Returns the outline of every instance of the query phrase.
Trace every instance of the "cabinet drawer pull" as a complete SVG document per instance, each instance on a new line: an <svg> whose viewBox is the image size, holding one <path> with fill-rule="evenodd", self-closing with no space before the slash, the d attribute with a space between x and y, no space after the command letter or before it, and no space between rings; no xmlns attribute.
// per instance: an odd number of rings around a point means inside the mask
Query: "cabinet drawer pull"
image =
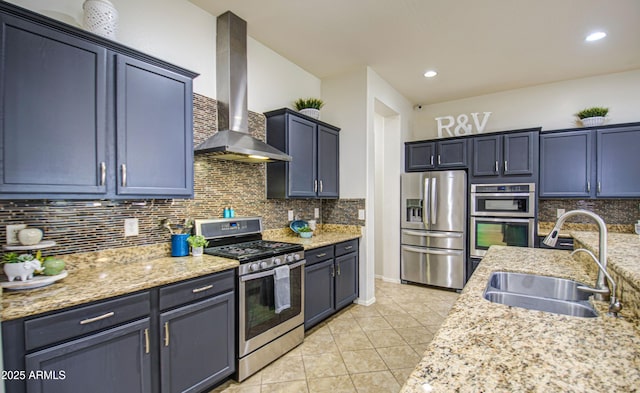
<svg viewBox="0 0 640 393"><path fill-rule="evenodd" d="M196 293L202 292L210 289L214 287L213 286L212 284L208 285L207 285L200 288L193 289L192 292L193 293L195 294Z"/></svg>
<svg viewBox="0 0 640 393"><path fill-rule="evenodd" d="M122 187L126 187L127 185L127 175L126 164L122 164L121 166L122 174Z"/></svg>
<svg viewBox="0 0 640 393"><path fill-rule="evenodd" d="M508 162L506 159L504 162L504 171L505 173L508 172Z"/></svg>
<svg viewBox="0 0 640 393"><path fill-rule="evenodd" d="M165 322L164 327L165 332L165 336L164 341L165 347L169 346L169 323L167 322Z"/></svg>
<svg viewBox="0 0 640 393"><path fill-rule="evenodd" d="M557 244L560 246L564 246L568 247L569 246L573 246L573 243L569 242L561 242Z"/></svg>
<svg viewBox="0 0 640 393"><path fill-rule="evenodd" d="M92 318L87 319L80 321L80 325L90 324L91 323L96 322L113 316L116 314L113 312L108 312L108 313Z"/></svg>
<svg viewBox="0 0 640 393"><path fill-rule="evenodd" d="M498 161L495 161L495 173L498 173L499 171L498 165Z"/></svg>
<svg viewBox="0 0 640 393"><path fill-rule="evenodd" d="M106 181L106 164L105 162L101 162L100 165L100 186L104 186Z"/></svg>
<svg viewBox="0 0 640 393"><path fill-rule="evenodd" d="M433 155L431 156L430 157L430 165L433 166L434 164L434 159Z"/></svg>
<svg viewBox="0 0 640 393"><path fill-rule="evenodd" d="M145 343L145 353L148 354L149 352L149 331L147 327L144 331Z"/></svg>
<svg viewBox="0 0 640 393"><path fill-rule="evenodd" d="M320 254L316 254L316 257L319 258L323 257L327 255L326 253L322 253Z"/></svg>
<svg viewBox="0 0 640 393"><path fill-rule="evenodd" d="M353 246L348 246L344 247L344 250L349 250L353 248Z"/></svg>

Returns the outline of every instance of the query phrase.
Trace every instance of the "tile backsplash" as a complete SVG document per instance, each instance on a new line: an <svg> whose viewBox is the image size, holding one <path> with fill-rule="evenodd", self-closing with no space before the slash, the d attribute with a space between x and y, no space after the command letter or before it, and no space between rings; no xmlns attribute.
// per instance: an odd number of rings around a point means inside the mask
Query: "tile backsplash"
<svg viewBox="0 0 640 393"><path fill-rule="evenodd" d="M45 255L96 251L114 248L169 242L170 236L168 231L160 226L160 219L167 218L174 223L181 223L186 217L199 218L221 217L224 207L234 207L237 216L262 216L265 229L283 228L288 225L287 210L294 210L295 216L301 219L313 219L315 207L321 211L318 223L364 225L364 220L358 220L358 209L364 209L364 199L334 200L303 199L299 200L276 200L266 199L266 163L254 164L214 159L211 155L195 155L194 164L194 199L157 199L129 201L105 200L16 200L0 201L0 243L4 243L6 225L20 223L43 229L47 240L55 240L58 245L46 251ZM216 100L194 93L194 146L217 132ZM265 141L266 127L265 118L262 114L250 112L249 127L253 136ZM139 218L139 236L124 237L124 218Z"/></svg>
<svg viewBox="0 0 640 393"><path fill-rule="evenodd" d="M566 211L578 209L583 209L591 211L601 216L607 224L633 224L640 219L640 199L585 199L581 200L571 199L544 199L539 201L538 212L538 217L539 221L556 221L556 217L557 209L563 209ZM569 218L568 222L585 223L594 223L589 218L581 216Z"/></svg>

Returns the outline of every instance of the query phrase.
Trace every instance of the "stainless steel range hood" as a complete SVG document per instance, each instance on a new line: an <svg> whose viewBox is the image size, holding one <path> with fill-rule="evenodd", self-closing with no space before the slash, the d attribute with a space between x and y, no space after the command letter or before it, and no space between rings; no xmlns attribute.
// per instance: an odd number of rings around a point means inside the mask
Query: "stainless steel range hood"
<svg viewBox="0 0 640 393"><path fill-rule="evenodd" d="M215 158L248 162L291 161L291 157L275 148L249 135L248 130L247 81L247 25L245 20L228 11L217 17L216 58L217 110L218 132L194 148L196 154L209 153L214 154Z"/></svg>

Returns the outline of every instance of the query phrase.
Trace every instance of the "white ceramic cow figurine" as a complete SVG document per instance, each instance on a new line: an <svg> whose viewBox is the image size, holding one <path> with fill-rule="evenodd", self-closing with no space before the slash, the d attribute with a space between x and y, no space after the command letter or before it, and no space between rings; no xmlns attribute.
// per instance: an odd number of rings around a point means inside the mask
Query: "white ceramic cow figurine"
<svg viewBox="0 0 640 393"><path fill-rule="evenodd" d="M41 262L37 260L33 260L29 261L16 263L4 263L4 271L7 276L8 281L12 282L16 278L20 278L21 281L25 281L33 278L34 271L38 271L42 270Z"/></svg>

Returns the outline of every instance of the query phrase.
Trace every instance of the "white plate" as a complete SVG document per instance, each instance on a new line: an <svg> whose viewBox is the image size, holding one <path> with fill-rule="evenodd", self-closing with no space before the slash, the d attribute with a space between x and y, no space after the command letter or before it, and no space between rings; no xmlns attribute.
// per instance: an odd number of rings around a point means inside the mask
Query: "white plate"
<svg viewBox="0 0 640 393"><path fill-rule="evenodd" d="M57 275L51 276L38 275L31 279L26 281L15 280L11 282L5 281L0 282L0 287L5 288L11 290L17 290L30 289L37 288L49 285L68 276L68 273L65 269L63 272Z"/></svg>

